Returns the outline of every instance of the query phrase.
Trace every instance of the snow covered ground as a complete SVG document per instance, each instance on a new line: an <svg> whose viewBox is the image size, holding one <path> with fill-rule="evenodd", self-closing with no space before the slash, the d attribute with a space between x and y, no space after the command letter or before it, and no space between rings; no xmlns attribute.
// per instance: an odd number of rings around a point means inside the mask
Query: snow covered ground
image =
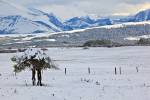
<svg viewBox="0 0 150 100"><path fill-rule="evenodd" d="M31 85L31 71L27 71L17 74L17 76L14 75L12 66L13 64L9 58L16 54L0 54L0 100L134 100L150 100L150 51L149 53L150 47L123 47L119 48L92 48L88 49L76 48L50 48L47 52L50 57L55 60L55 62L61 70L49 70L43 72L43 82L46 86L40 87ZM90 76L88 73L88 66L92 70ZM122 75L119 74L119 66L122 70ZM67 68L67 75L64 74L64 68ZM116 76L114 70L117 66L117 74ZM139 72L135 71L138 66Z"/></svg>
<svg viewBox="0 0 150 100"><path fill-rule="evenodd" d="M132 40L130 41L135 40L140 40L141 38L148 39L150 38L150 35L142 35L142 36L130 37L124 39L127 40Z"/></svg>

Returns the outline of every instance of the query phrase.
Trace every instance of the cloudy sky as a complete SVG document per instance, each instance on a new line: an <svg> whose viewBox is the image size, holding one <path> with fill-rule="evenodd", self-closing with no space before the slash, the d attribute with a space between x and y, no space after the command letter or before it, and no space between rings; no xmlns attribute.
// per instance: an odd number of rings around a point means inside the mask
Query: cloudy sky
<svg viewBox="0 0 150 100"><path fill-rule="evenodd" d="M88 15L86 14L91 15L108 16L111 15L126 15L133 14L139 11L140 10L142 10L150 8L150 0L6 0L9 2L18 5L26 7L32 7L48 12L52 12L58 16L63 19L69 18L73 16L77 16Z"/></svg>

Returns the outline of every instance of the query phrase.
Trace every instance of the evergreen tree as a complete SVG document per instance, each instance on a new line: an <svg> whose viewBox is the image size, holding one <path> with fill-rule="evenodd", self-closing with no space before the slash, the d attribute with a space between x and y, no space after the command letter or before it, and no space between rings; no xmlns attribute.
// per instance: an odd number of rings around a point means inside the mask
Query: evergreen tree
<svg viewBox="0 0 150 100"><path fill-rule="evenodd" d="M35 77L36 72L37 72L37 76L38 80L37 85L43 86L42 85L42 76L41 71L44 70L54 68L54 69L58 69L53 62L50 57L48 57L44 51L40 49L30 48L26 50L25 51L25 52L20 53L10 59L14 62L15 62L14 68L14 72L17 73L22 71L28 68L28 69L32 70L32 81L33 83L31 84L35 85L36 78Z"/></svg>

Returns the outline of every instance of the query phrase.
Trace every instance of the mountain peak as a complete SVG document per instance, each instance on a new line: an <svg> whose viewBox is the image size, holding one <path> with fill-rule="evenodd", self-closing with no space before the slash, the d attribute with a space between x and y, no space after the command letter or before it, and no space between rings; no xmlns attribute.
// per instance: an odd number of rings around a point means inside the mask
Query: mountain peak
<svg viewBox="0 0 150 100"><path fill-rule="evenodd" d="M146 10L141 11L135 15L135 21L145 21L150 20L150 9L146 9Z"/></svg>

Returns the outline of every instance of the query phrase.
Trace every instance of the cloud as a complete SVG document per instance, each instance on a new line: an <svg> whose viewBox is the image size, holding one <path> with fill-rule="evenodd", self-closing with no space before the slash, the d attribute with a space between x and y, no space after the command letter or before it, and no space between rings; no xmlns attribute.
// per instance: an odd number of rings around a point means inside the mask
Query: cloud
<svg viewBox="0 0 150 100"><path fill-rule="evenodd" d="M142 4L150 2L149 0L124 0L124 3L129 4L134 4L134 5L138 4Z"/></svg>
<svg viewBox="0 0 150 100"><path fill-rule="evenodd" d="M70 18L74 16L83 16L87 14L86 12L85 14L85 12L81 10L68 5L69 6L61 5L54 5L48 6L50 5L46 5L42 6L37 6L36 8L46 12L48 13L51 12L55 14L55 15L59 17L63 20Z"/></svg>
<svg viewBox="0 0 150 100"><path fill-rule="evenodd" d="M16 4L21 5L28 8L28 7L32 7L37 8L50 13L51 12L55 13L55 14L64 19L73 16L77 16L89 14L96 14L101 16L118 15L125 15L132 14L140 10L142 10L150 8L150 0L7 0L8 2L12 2Z"/></svg>
<svg viewBox="0 0 150 100"><path fill-rule="evenodd" d="M144 3L140 4L141 3L137 4L126 4L126 3L118 5L114 10L113 12L115 12L111 14L114 15L127 15L134 14L138 12L143 10L150 9L150 2L146 2L148 3ZM119 8L120 8L120 9L119 10Z"/></svg>

